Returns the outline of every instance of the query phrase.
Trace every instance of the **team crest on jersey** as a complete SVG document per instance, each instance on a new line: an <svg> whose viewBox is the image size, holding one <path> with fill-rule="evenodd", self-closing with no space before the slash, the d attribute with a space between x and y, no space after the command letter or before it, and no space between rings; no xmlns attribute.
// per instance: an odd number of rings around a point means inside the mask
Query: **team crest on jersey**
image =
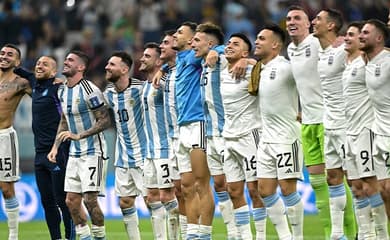
<svg viewBox="0 0 390 240"><path fill-rule="evenodd" d="M76 98L75 100L75 104L77 104L77 106L80 102L80 98Z"/></svg>
<svg viewBox="0 0 390 240"><path fill-rule="evenodd" d="M328 65L332 65L334 61L334 57L332 54L330 57L329 55L328 61Z"/></svg>
<svg viewBox="0 0 390 240"><path fill-rule="evenodd" d="M48 88L47 90L46 88L42 94L42 96L47 96L48 92Z"/></svg>
<svg viewBox="0 0 390 240"><path fill-rule="evenodd" d="M354 76L354 78L357 74L357 68L353 68L352 73L351 71L351 76Z"/></svg>
<svg viewBox="0 0 390 240"><path fill-rule="evenodd" d="M270 79L273 80L276 78L276 68L273 68L271 71L270 75Z"/></svg>
<svg viewBox="0 0 390 240"><path fill-rule="evenodd" d="M306 57L310 57L311 55L311 51L310 47L307 47L305 50L305 55Z"/></svg>
<svg viewBox="0 0 390 240"><path fill-rule="evenodd" d="M94 96L89 99L92 109L93 108L95 108L100 106L100 102L97 96Z"/></svg>
<svg viewBox="0 0 390 240"><path fill-rule="evenodd" d="M375 76L378 77L382 74L381 73L380 66L378 65L376 65L375 72Z"/></svg>
<svg viewBox="0 0 390 240"><path fill-rule="evenodd" d="M133 106L135 102L136 101L132 98L129 99L129 103L132 107Z"/></svg>

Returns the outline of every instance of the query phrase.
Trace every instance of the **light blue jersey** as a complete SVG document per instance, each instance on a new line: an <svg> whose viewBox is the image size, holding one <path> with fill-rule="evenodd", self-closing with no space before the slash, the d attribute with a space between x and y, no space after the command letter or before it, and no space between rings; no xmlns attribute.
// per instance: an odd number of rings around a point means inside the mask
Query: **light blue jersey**
<svg viewBox="0 0 390 240"><path fill-rule="evenodd" d="M104 98L102 93L96 85L86 79L82 79L73 87L66 87L60 90L58 94L65 117L70 131L74 134L78 134L87 130L93 126L96 121L93 111L94 110L104 105ZM106 144L103 132L99 133L77 141L71 141L69 156L78 158L84 155L101 155L103 159L107 158Z"/></svg>
<svg viewBox="0 0 390 240"><path fill-rule="evenodd" d="M161 86L157 89L153 87L151 82L146 82L143 93L143 103L145 119L145 125L147 140L147 158L156 159L154 158L161 159L161 158L168 159L169 157L169 146L170 146L168 134L168 126L164 109L164 86Z"/></svg>
<svg viewBox="0 0 390 240"><path fill-rule="evenodd" d="M132 78L130 86L123 91L118 93L113 87L109 87L105 92L106 99L113 112L115 118L116 134L115 165L116 167L129 168L138 167L143 165L143 160L146 154L145 148L146 142L146 135L144 131L144 118L142 106L142 94L144 83L137 79Z"/></svg>
<svg viewBox="0 0 390 240"><path fill-rule="evenodd" d="M201 91L202 101L204 105L205 120L206 126L206 136L210 137L215 136L222 136L222 134L224 123L224 111L221 93L220 87L221 83L220 76L220 71L227 65L221 63L221 58L225 58L221 54L220 57L214 68L209 67L205 66L202 73L201 80Z"/></svg>
<svg viewBox="0 0 390 240"><path fill-rule="evenodd" d="M176 64L176 78L175 85L176 95L176 99L178 118L178 125L180 126L188 124L193 122L204 121L204 112L201 100L200 85L200 77L202 70L201 62L201 58L196 58L194 50L185 50L177 53Z"/></svg>
<svg viewBox="0 0 390 240"><path fill-rule="evenodd" d="M168 134L170 138L178 138L178 132L177 115L175 97L175 86L176 72L176 68L175 66L168 68L168 73L164 75L162 79L164 86L164 107L168 124Z"/></svg>

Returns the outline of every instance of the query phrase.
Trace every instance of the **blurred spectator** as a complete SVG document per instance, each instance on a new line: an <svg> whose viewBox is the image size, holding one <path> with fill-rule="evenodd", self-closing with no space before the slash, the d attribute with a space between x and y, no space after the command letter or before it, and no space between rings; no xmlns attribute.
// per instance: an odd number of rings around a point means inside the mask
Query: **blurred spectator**
<svg viewBox="0 0 390 240"><path fill-rule="evenodd" d="M225 32L225 42L229 39L231 34L238 32L245 33L254 43L255 37L255 29L253 23L248 19L246 14L246 10L243 4L242 5L240 1L237 0L233 1L229 1L225 6L223 14L223 25Z"/></svg>
<svg viewBox="0 0 390 240"><path fill-rule="evenodd" d="M163 16L162 21L162 28L165 32L165 30L176 29L184 20L183 14L178 5L176 1L177 0L165 0L162 6L164 18Z"/></svg>
<svg viewBox="0 0 390 240"><path fill-rule="evenodd" d="M143 43L150 42L158 42L161 36L161 27L160 16L162 8L160 3L153 0L140 0L140 2L138 14L139 14L138 19L138 26L143 35Z"/></svg>
<svg viewBox="0 0 390 240"><path fill-rule="evenodd" d="M3 2L3 11L1 15L0 22L0 42L1 46L5 44L6 43L10 43L19 44L20 42L21 27L22 27L21 21L18 15L15 14L13 10L13 5L14 5L12 0L7 0Z"/></svg>
<svg viewBox="0 0 390 240"><path fill-rule="evenodd" d="M27 46L23 52L23 56L27 56L29 61L33 61L40 54L55 54L60 60L74 43L81 45L86 32L93 35L88 38L94 48L99 45L104 47L105 51L124 50L133 53L147 41L159 41L163 30L176 29L179 24L187 20L198 22L210 21L223 26L227 37L234 32L246 32L253 41L258 30L268 21L283 23L287 7L293 4L299 4L307 10L311 20L322 8L329 7L337 8L342 11L346 21L362 20L375 17L383 21L387 20L387 12L389 0L328 0L266 0L262 1L242 0L202 0L198 1L184 0L125 0L117 1L95 0L77 0L73 1L49 0L0 0L1 9L0 14L0 43L10 42L22 46Z"/></svg>

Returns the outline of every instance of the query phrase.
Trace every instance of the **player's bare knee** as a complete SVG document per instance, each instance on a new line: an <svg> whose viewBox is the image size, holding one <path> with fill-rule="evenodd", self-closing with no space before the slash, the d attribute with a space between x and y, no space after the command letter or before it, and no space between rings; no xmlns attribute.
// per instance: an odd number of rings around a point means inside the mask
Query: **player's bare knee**
<svg viewBox="0 0 390 240"><path fill-rule="evenodd" d="M243 193L243 188L232 186L231 186L228 188L228 192L231 198L232 199L236 199L241 197L242 195L243 197L244 191Z"/></svg>
<svg viewBox="0 0 390 240"><path fill-rule="evenodd" d="M342 183L343 181L343 176L344 178L343 171L340 169L328 169L327 172L327 181L328 185L338 185Z"/></svg>
<svg viewBox="0 0 390 240"><path fill-rule="evenodd" d="M351 189L354 196L358 199L363 197L367 194L365 194L365 189L364 189L362 184L356 181L352 181L352 185Z"/></svg>
<svg viewBox="0 0 390 240"><path fill-rule="evenodd" d="M160 201L164 203L168 202L174 199L175 198L174 189L175 188L166 188L164 189L160 189Z"/></svg>
<svg viewBox="0 0 390 240"><path fill-rule="evenodd" d="M226 181L224 177L216 176L213 178L214 182L214 188L216 192L228 191L227 190L227 185Z"/></svg>
<svg viewBox="0 0 390 240"><path fill-rule="evenodd" d="M98 194L92 193L86 193L88 194L84 194L84 203L89 212L90 212L92 208L93 209L98 206L97 195Z"/></svg>
<svg viewBox="0 0 390 240"><path fill-rule="evenodd" d="M120 197L119 200L119 204L121 209L123 209L130 208L134 206L135 198L133 197Z"/></svg>
<svg viewBox="0 0 390 240"><path fill-rule="evenodd" d="M252 200L252 198L258 198L259 194L260 196L258 189L256 188L248 188L248 192Z"/></svg>

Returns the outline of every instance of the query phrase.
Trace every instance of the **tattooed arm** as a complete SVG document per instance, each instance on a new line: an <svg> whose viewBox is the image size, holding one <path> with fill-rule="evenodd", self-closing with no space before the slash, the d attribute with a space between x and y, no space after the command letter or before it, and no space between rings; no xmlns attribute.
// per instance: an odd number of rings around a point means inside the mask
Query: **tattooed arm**
<svg viewBox="0 0 390 240"><path fill-rule="evenodd" d="M79 134L79 139L82 139L98 133L103 131L111 126L111 120L109 112L107 105L104 105L94 110L93 111L96 121L94 125L89 129Z"/></svg>
<svg viewBox="0 0 390 240"><path fill-rule="evenodd" d="M111 120L108 109L106 105L102 105L102 106L98 108L93 110L93 113L96 119L95 123L92 127L85 131L78 134L71 133L70 131L66 131L60 132L57 138L62 141L68 140L79 140L96 134L103 131L104 130L111 126Z"/></svg>
<svg viewBox="0 0 390 240"><path fill-rule="evenodd" d="M56 162L56 157L58 148L63 141L61 138L61 134L68 131L68 125L64 114L62 114L61 117L58 128L54 144L53 145L51 150L48 155L48 160L52 162Z"/></svg>

